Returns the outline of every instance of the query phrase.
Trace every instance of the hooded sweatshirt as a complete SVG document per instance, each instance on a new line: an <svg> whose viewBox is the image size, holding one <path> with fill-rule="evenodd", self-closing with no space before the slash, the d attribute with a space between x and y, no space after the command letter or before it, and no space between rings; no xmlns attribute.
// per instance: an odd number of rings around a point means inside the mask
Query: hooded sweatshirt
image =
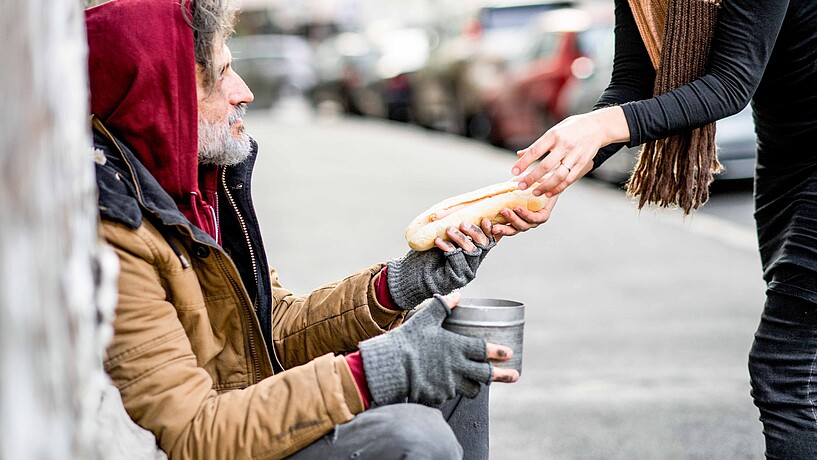
<svg viewBox="0 0 817 460"><path fill-rule="evenodd" d="M91 110L113 134L126 143L176 203L180 211L195 225L208 233L219 242L216 206L205 199L202 190L214 190L217 172L215 167L198 167L198 115L194 45L192 29L188 21L191 16L190 7L184 13L179 2L157 2L153 0L116 0L85 10L89 48L89 63ZM214 199L215 193L209 193L210 200Z"/></svg>

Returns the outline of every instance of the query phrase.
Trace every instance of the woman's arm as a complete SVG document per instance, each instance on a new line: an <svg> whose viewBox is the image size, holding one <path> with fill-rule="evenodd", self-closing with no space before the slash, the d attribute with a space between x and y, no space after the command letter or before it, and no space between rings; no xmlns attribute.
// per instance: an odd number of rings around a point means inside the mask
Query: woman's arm
<svg viewBox="0 0 817 460"><path fill-rule="evenodd" d="M615 0L615 45L611 81L594 106L595 110L628 102L646 99L652 97L655 78L656 74L645 45L640 36L634 17L627 0ZM623 147L625 143L615 143L606 146L599 150L593 160L593 169L597 168L605 161Z"/></svg>
<svg viewBox="0 0 817 460"><path fill-rule="evenodd" d="M622 105L630 130L630 145L637 145L648 141L664 138L694 128L699 127L737 113L747 105L761 80L775 44L788 8L789 0L769 0L762 2L747 0L729 0L723 2L715 32L709 66L706 74L688 84L656 97Z"/></svg>
<svg viewBox="0 0 817 460"><path fill-rule="evenodd" d="M513 173L518 174L537 160L547 155L538 165L520 180L520 188L524 188L551 172L552 176L537 187L537 193L558 194L590 170L593 158L599 149L615 142L626 141L631 145L637 145L649 140L655 140L710 123L738 112L747 104L761 80L788 8L788 0L770 0L763 2L748 0L729 0L723 2L713 42L709 68L706 74L690 83L660 96L621 105L619 114L609 108L569 118L549 130L530 147L520 152L521 159L513 166ZM629 135L622 136L621 128L628 129ZM577 123L567 123L575 117Z"/></svg>

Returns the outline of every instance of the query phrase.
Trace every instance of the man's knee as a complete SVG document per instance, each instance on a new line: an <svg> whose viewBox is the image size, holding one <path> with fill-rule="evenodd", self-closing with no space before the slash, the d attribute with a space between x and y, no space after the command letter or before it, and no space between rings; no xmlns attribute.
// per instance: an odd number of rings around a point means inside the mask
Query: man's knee
<svg viewBox="0 0 817 460"><path fill-rule="evenodd" d="M388 443L393 445L394 451L404 453L406 458L439 459L461 459L463 454L462 449L453 432L442 416L439 410L416 404L399 404L380 408L389 412L390 426L387 432Z"/></svg>

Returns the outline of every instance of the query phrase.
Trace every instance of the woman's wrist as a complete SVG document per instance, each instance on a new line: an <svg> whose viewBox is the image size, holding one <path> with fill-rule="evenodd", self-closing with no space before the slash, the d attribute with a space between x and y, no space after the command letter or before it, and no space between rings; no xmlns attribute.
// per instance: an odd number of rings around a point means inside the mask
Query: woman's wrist
<svg viewBox="0 0 817 460"><path fill-rule="evenodd" d="M630 139L630 131L623 109L618 106L610 106L591 112L590 115L595 117L596 121L599 125L603 138L603 146L615 143L628 142Z"/></svg>

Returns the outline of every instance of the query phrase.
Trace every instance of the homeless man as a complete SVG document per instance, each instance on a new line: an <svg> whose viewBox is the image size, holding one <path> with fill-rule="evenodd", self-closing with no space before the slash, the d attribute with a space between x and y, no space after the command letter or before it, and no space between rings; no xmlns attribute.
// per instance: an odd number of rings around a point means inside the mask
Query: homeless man
<svg viewBox="0 0 817 460"><path fill-rule="evenodd" d="M118 254L121 269L113 340L106 351L105 368L118 388L131 419L154 434L160 447L172 458L322 458L344 457L354 450L360 458L458 458L464 453L436 405L479 393L480 384L518 379L517 371L492 367L488 360L509 359L510 349L445 332L439 325L459 299L458 294L440 296L468 283L493 244L490 223L448 230L453 243L437 240L437 248L373 266L299 298L282 287L267 261L250 194L250 180L257 149L245 132L240 118L253 95L231 66L231 53L225 44L234 14L224 0L114 0L86 11L94 144L105 155L96 162L102 233ZM422 303L423 307L403 324L407 311Z"/></svg>

